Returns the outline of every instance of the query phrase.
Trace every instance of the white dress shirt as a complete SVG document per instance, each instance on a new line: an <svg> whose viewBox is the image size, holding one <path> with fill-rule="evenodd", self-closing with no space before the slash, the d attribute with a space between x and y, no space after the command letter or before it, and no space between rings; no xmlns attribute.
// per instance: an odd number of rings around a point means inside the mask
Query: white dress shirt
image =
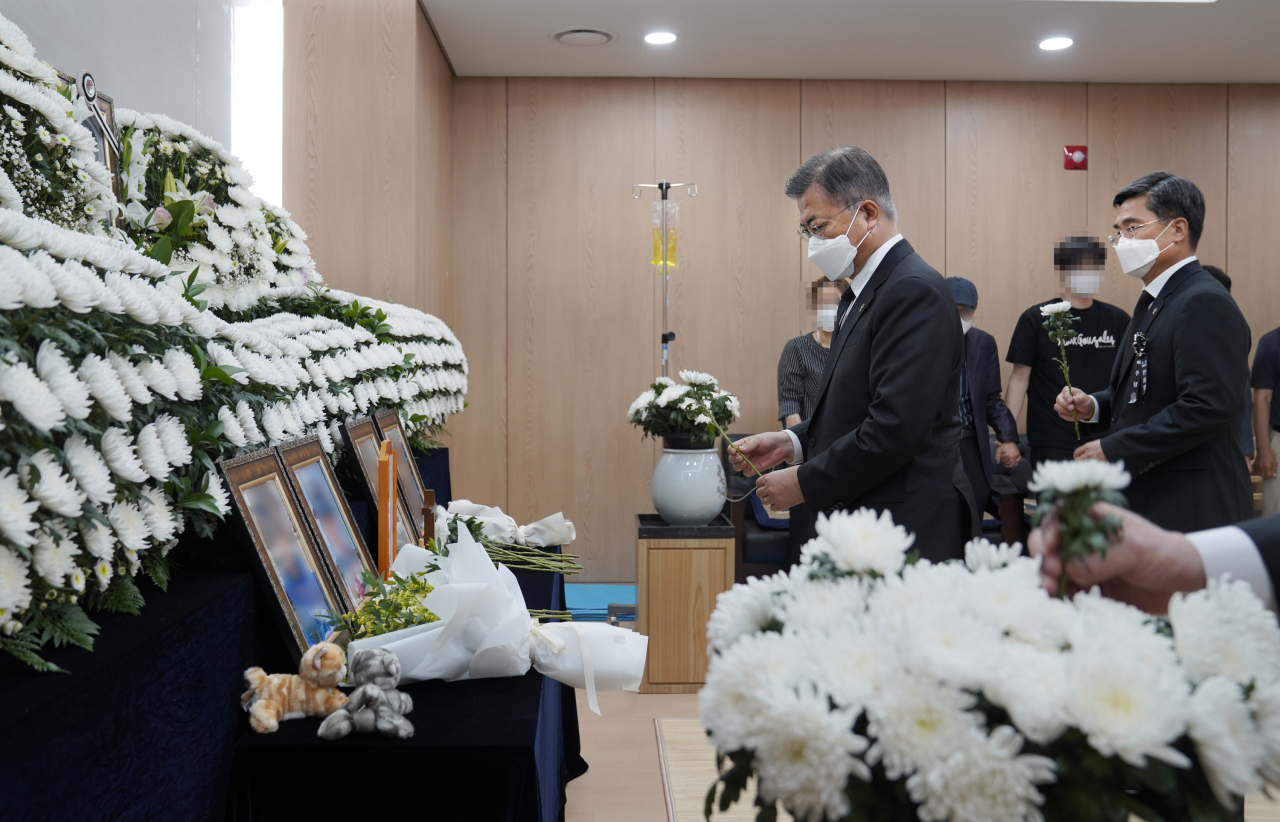
<svg viewBox="0 0 1280 822"><path fill-rule="evenodd" d="M903 236L899 233L890 239L874 251L868 259L862 270L855 275L849 283L854 296L835 327L839 329L847 318L862 291L873 276L879 265L892 247L902 240ZM793 465L798 464L804 461L804 453L798 438L790 429L783 429L791 441L794 457L788 462Z"/></svg>
<svg viewBox="0 0 1280 822"><path fill-rule="evenodd" d="M1257 546L1243 530L1233 525L1187 534L1202 559L1207 581L1228 574L1233 578L1247 582L1267 607L1274 611L1277 607L1274 588Z"/></svg>

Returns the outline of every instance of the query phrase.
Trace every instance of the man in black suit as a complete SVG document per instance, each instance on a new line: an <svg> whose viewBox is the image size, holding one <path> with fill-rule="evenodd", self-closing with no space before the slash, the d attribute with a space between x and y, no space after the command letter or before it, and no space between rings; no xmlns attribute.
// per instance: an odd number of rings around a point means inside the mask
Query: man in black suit
<svg viewBox="0 0 1280 822"><path fill-rule="evenodd" d="M971 491L959 460L960 427L957 416L962 359L961 326L953 298L941 275L922 260L896 230L896 213L881 165L862 149L848 147L819 153L800 166L786 184L786 194L798 202L802 236L808 240L809 257L830 280L852 279L837 308L837 324L813 416L786 430L756 435L737 442L748 458L761 470L787 461L793 466L767 474L756 481L759 498L776 508L788 508L802 501L809 503L810 519L801 526L811 532L818 513L865 508L890 512L895 521L917 535L915 546L925 558L940 560L963 556L963 545L973 534ZM744 473L750 470L737 453L730 453L734 466Z"/></svg>
<svg viewBox="0 0 1280 822"><path fill-rule="evenodd" d="M1061 417L1097 423L1108 434L1075 450L1075 459L1122 460L1134 480L1126 493L1133 510L1165 528L1188 531L1227 525L1251 516L1252 492L1236 429L1246 375L1251 332L1228 291L1201 267L1194 254L1204 222L1204 198L1194 183L1166 172L1153 172L1129 184L1116 195L1112 204L1118 209L1111 239L1122 269L1145 285L1113 367L1110 387L1092 396L1065 387L1054 405Z"/></svg>
<svg viewBox="0 0 1280 822"><path fill-rule="evenodd" d="M976 285L961 277L948 277L946 281L956 302L964 336L965 361L962 368L959 407L961 429L960 453L965 472L972 488L977 509L973 514L979 522L984 510L998 515L998 506L992 497L994 461L991 449L989 426L996 431L1000 457L1014 466L1020 459L1016 422L1001 397L1000 367L996 342L990 334L972 326L978 299Z"/></svg>

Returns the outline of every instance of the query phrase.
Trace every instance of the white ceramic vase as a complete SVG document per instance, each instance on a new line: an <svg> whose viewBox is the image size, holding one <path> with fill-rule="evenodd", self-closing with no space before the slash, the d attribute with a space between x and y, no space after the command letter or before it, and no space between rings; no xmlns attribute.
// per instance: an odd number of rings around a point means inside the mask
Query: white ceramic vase
<svg viewBox="0 0 1280 822"><path fill-rule="evenodd" d="M664 439L664 447L653 475L651 488L653 503L658 514L671 526L705 526L720 513L726 500L726 479L718 452L714 448L702 449L674 448Z"/></svg>

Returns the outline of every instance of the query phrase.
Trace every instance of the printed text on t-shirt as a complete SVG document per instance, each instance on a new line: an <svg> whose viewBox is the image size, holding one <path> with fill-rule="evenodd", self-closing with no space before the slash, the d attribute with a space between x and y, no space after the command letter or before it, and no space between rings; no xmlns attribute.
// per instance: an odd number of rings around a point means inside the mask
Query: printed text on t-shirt
<svg viewBox="0 0 1280 822"><path fill-rule="evenodd" d="M1114 348L1116 344L1115 338L1105 330L1102 334L1094 336L1089 336L1079 335L1066 341L1065 344L1069 346L1092 346L1096 349L1101 348Z"/></svg>

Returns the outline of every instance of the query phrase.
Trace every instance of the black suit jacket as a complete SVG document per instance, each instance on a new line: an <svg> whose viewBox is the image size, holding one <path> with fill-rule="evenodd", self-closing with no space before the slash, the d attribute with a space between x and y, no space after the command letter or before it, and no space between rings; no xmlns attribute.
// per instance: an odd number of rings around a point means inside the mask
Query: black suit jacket
<svg viewBox="0 0 1280 822"><path fill-rule="evenodd" d="M994 428L1000 442L1019 442L1016 422L1004 403L1001 394L1000 368L996 341L993 336L977 328L972 328L964 335L967 369L967 375L974 419L979 442L979 448L987 481L990 486L994 473L994 463L991 451L988 427Z"/></svg>
<svg viewBox="0 0 1280 822"><path fill-rule="evenodd" d="M1237 524L1254 542L1259 551L1274 589L1280 595L1280 514L1241 522Z"/></svg>
<svg viewBox="0 0 1280 822"><path fill-rule="evenodd" d="M904 239L891 247L850 309L832 343L813 417L792 428L804 450L805 462L798 468L799 483L813 519L820 512L866 508L890 511L895 521L917 535L914 547L925 559L940 560L963 556L963 544L974 532L969 512L972 493L959 461L958 402L963 339L956 304L942 276L922 260Z"/></svg>
<svg viewBox="0 0 1280 822"><path fill-rule="evenodd" d="M1240 387L1247 379L1250 330L1232 296L1194 260L1173 274L1144 316L1131 322L1113 365L1110 388L1095 396L1099 402L1099 424L1109 433L1099 442L1108 460L1123 460L1134 480L1126 492L1131 508L1164 528L1186 532L1232 524L1252 516L1252 492L1237 427L1243 399ZM1145 394L1138 398L1131 389L1135 359L1133 340L1138 331L1147 335L1148 376Z"/></svg>

